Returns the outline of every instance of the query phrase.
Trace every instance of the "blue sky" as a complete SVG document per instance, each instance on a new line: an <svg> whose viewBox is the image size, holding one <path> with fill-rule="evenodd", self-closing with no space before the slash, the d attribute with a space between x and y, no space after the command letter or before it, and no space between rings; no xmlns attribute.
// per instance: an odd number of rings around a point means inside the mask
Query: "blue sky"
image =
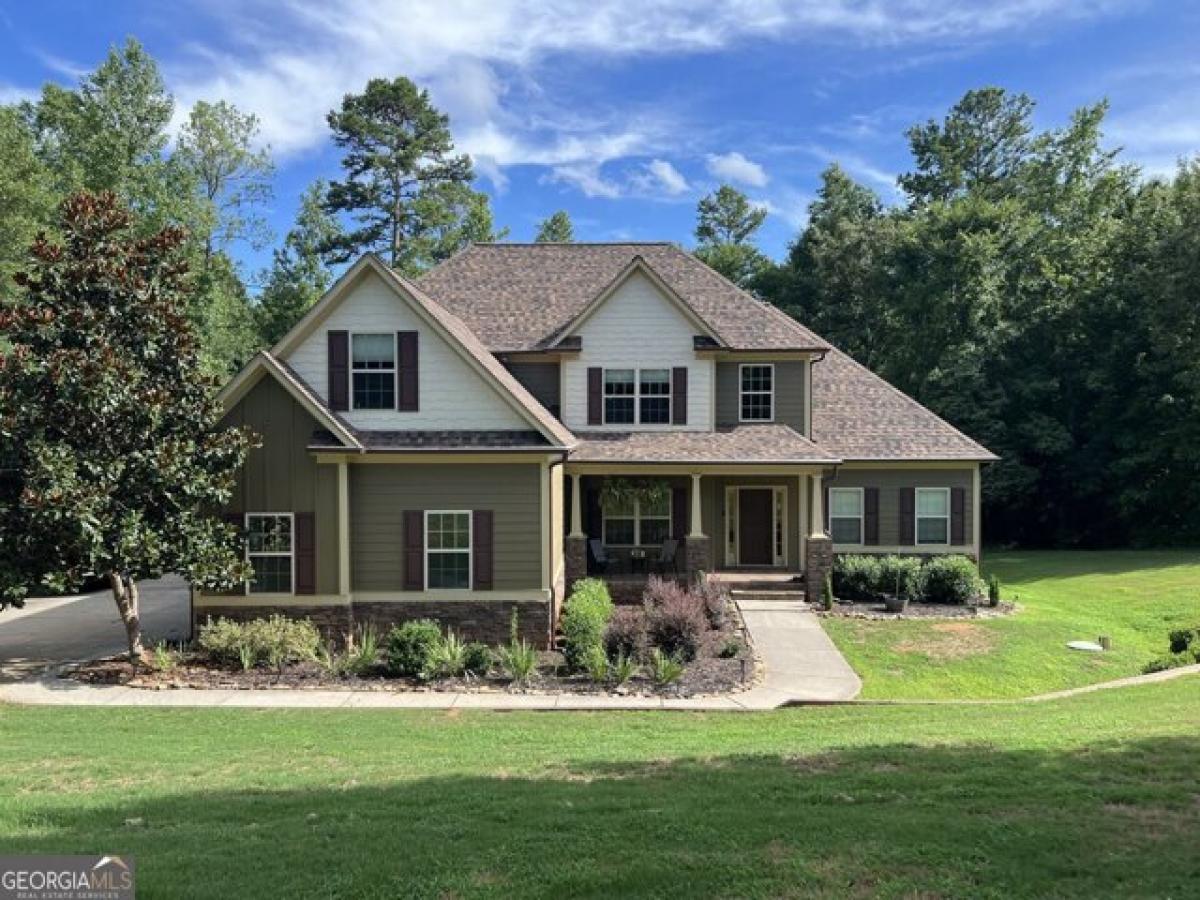
<svg viewBox="0 0 1200 900"><path fill-rule="evenodd" d="M279 167L269 219L278 236L288 229L300 190L315 177L338 177L338 154L328 140L325 112L373 76L407 75L431 91L435 104L450 114L456 140L476 161L479 187L491 195L498 223L510 226L512 240L531 240L539 220L560 207L571 212L579 240L664 239L691 245L697 199L723 181L733 183L770 210L759 245L779 258L802 223L821 170L833 159L888 200L896 200L894 177L908 166L904 128L941 114L969 88L995 84L1032 94L1040 126L1060 125L1074 107L1109 98L1108 140L1149 173L1169 172L1179 156L1200 152L1200 4L1162 0L1002 0L938 4L921 0L647 0L623 4L562 0L556 4L497 0L173 0L45 0L35 3L1 0L0 9L0 103L32 96L47 79L72 84L129 34L138 37L158 59L182 116L194 100L224 98L258 115ZM270 252L233 248L249 270L264 263Z"/></svg>

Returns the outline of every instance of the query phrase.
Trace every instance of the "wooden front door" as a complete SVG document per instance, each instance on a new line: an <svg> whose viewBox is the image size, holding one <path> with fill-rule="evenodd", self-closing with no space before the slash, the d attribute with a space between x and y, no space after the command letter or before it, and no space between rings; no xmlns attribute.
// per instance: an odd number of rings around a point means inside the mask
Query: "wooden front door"
<svg viewBox="0 0 1200 900"><path fill-rule="evenodd" d="M774 557L772 543L773 491L769 488L759 489L739 489L738 497L738 565L773 565Z"/></svg>

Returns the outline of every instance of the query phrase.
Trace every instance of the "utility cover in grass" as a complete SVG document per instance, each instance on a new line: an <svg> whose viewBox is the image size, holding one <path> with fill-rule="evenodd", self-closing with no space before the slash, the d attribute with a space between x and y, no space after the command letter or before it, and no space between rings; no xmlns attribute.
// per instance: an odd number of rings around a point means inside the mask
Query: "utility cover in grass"
<svg viewBox="0 0 1200 900"><path fill-rule="evenodd" d="M1075 650L1090 652L1102 652L1104 648L1099 644L1091 641L1075 640L1067 643L1068 648Z"/></svg>

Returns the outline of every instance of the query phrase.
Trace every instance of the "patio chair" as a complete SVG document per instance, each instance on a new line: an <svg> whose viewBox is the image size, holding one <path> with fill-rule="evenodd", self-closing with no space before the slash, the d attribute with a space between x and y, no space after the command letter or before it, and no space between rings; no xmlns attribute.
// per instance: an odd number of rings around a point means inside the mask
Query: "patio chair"
<svg viewBox="0 0 1200 900"><path fill-rule="evenodd" d="M679 543L677 539L665 539L662 545L660 554L657 560L655 560L655 569L660 574L665 575L669 567L674 574L678 574L678 569L677 552Z"/></svg>
<svg viewBox="0 0 1200 900"><path fill-rule="evenodd" d="M610 560L605 547L600 539L592 538L588 542L594 562L596 574L604 574L607 570L610 564Z"/></svg>

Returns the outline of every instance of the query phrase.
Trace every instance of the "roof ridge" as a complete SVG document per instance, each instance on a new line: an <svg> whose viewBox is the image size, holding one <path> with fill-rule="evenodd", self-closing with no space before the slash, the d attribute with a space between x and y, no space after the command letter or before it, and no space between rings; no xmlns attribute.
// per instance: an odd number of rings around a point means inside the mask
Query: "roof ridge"
<svg viewBox="0 0 1200 900"><path fill-rule="evenodd" d="M628 240L624 241L566 241L560 242L538 241L479 241L471 242L470 246L493 247L579 247L602 246L675 246L674 242L668 241L639 241Z"/></svg>

